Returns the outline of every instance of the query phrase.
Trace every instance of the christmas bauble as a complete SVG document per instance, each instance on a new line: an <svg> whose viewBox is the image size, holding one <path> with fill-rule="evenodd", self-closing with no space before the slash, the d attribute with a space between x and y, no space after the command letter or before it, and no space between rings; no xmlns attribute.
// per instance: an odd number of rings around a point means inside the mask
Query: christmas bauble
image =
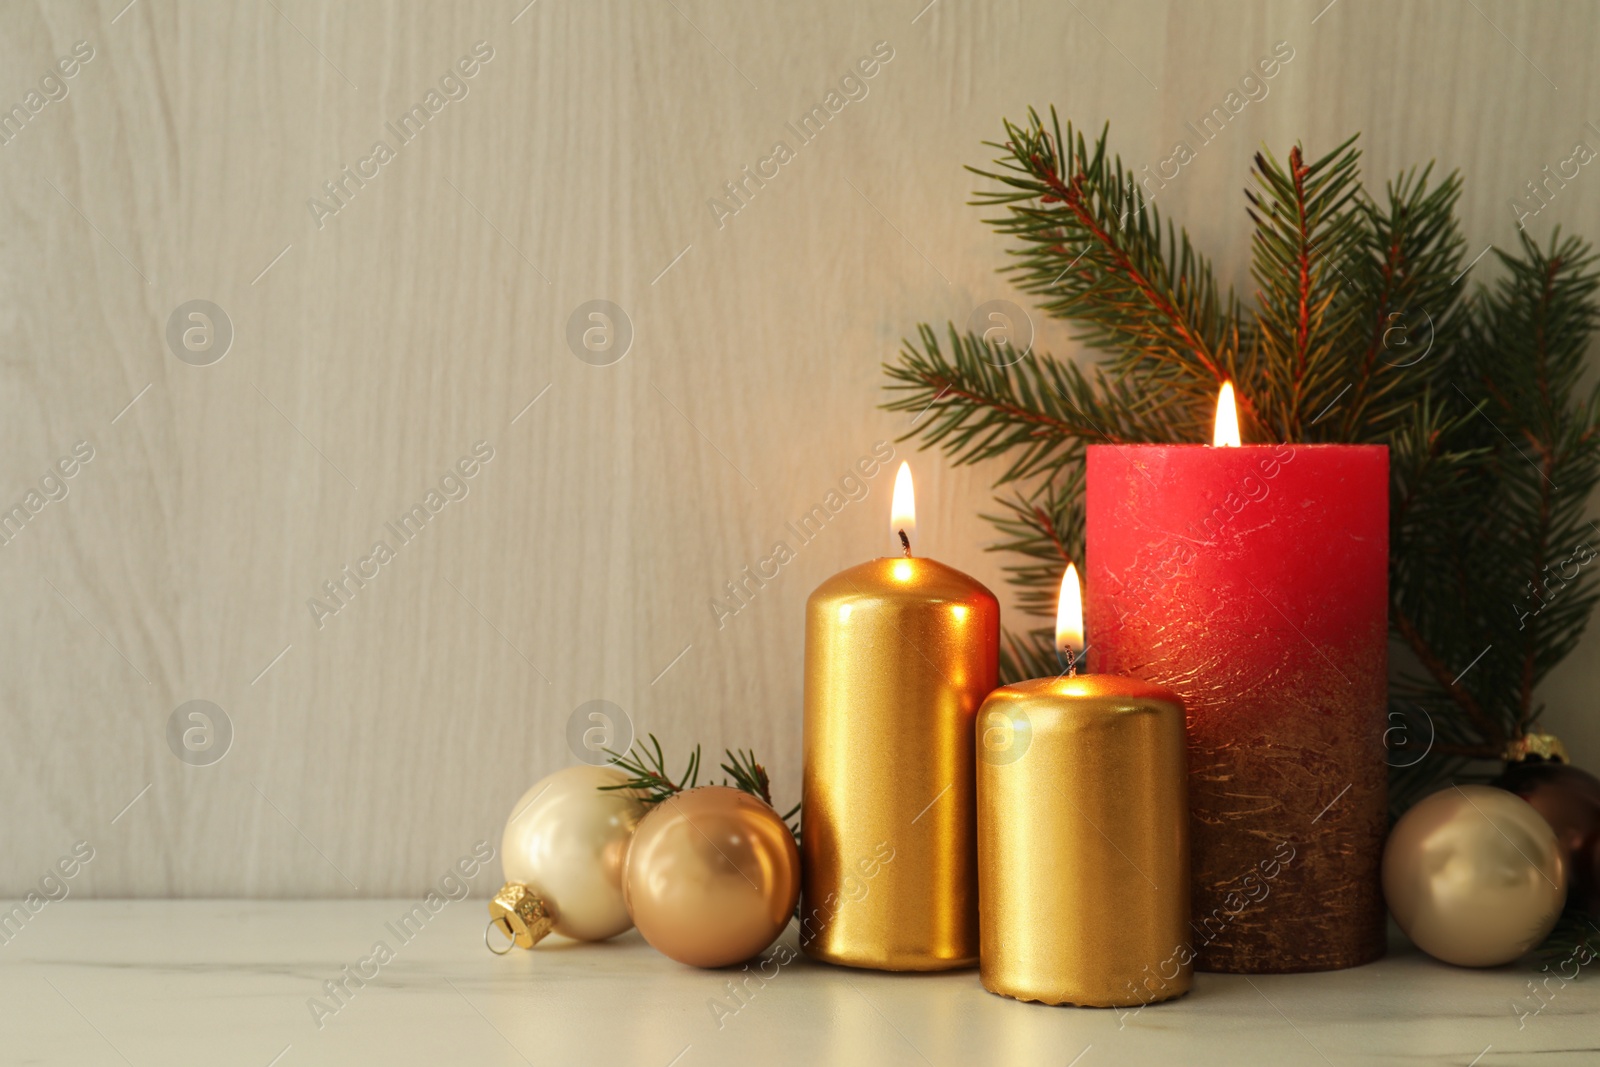
<svg viewBox="0 0 1600 1067"><path fill-rule="evenodd" d="M1510 764L1494 784L1520 796L1542 815L1551 826L1566 855L1570 876L1569 899L1589 913L1600 915L1600 780L1585 771L1562 762L1533 760Z"/></svg>
<svg viewBox="0 0 1600 1067"><path fill-rule="evenodd" d="M799 890L799 854L792 834L775 811L756 797L728 787L710 786L689 790L661 802L641 820L628 850L624 886L625 899L636 926L651 945L678 962L707 968L746 961L768 947L785 928L795 908Z"/></svg>
<svg viewBox="0 0 1600 1067"><path fill-rule="evenodd" d="M600 787L624 784L628 777L614 767L581 765L558 770L531 787L514 807L502 837L502 860L506 882L522 885L550 911L555 932L580 940L599 941L623 932L632 925L622 893L622 873L630 837L644 812L644 805L629 791L601 791Z"/></svg>
<svg viewBox="0 0 1600 1067"><path fill-rule="evenodd" d="M1508 963L1542 942L1556 923L1566 898L1567 867L1554 833L1541 815L1522 799L1497 788L1470 785L1449 787L1420 801L1396 823L1385 849L1382 872L1385 897L1396 922L1419 948L1443 961L1463 966L1484 967Z"/></svg>

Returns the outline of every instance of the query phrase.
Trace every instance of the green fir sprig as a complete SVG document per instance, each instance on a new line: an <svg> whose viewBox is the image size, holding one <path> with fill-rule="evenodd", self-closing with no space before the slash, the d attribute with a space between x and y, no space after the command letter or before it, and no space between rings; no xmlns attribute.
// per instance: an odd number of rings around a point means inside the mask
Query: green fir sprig
<svg viewBox="0 0 1600 1067"><path fill-rule="evenodd" d="M667 773L663 750L654 733L648 735L648 743L638 742L625 754L606 749L612 764L629 776L626 781L614 785L597 787L603 791L632 791L645 805L654 806L680 793L697 787L702 755L701 746L697 744L687 759L684 771L675 778ZM725 750L725 760L719 767L728 776L720 784L751 794L773 808L769 775L763 764L757 761L752 750ZM780 816L798 843L800 836L800 803L796 804Z"/></svg>
<svg viewBox="0 0 1600 1067"><path fill-rule="evenodd" d="M648 735L648 745L642 741L634 745L628 753L619 753L609 749L604 750L610 758L610 763L629 775L627 781L615 785L598 787L603 791L631 790L642 802L653 806L697 785L702 750L697 744L689 757L684 772L675 779L666 772L663 749L653 733Z"/></svg>
<svg viewBox="0 0 1600 1067"><path fill-rule="evenodd" d="M1554 967L1564 972L1565 968L1578 964L1580 972L1594 966L1594 961L1600 957L1600 916L1575 907L1569 907L1561 915L1551 933L1533 952L1534 958L1546 968Z"/></svg>

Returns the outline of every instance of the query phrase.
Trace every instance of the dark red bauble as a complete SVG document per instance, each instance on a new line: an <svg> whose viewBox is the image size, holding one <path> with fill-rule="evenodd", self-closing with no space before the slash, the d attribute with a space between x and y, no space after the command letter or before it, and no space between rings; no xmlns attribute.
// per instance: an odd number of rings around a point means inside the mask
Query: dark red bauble
<svg viewBox="0 0 1600 1067"><path fill-rule="evenodd" d="M1517 794L1530 804L1549 822L1567 856L1570 875L1569 905L1577 905L1591 914L1600 914L1600 779L1581 769L1565 763L1530 760L1511 764L1493 784Z"/></svg>

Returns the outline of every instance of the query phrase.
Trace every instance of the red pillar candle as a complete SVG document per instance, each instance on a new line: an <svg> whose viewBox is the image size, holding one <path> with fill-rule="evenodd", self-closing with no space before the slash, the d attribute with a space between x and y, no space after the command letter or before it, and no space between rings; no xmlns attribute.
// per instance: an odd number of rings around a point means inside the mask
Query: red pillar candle
<svg viewBox="0 0 1600 1067"><path fill-rule="evenodd" d="M1386 818L1385 704L1386 696L1388 457L1384 446L1283 444L1236 447L1098 445L1087 449L1087 638L1094 671L1149 680L1178 692L1188 712L1193 951L1201 970L1252 973L1327 970L1359 965L1383 955L1384 919L1379 872Z"/></svg>

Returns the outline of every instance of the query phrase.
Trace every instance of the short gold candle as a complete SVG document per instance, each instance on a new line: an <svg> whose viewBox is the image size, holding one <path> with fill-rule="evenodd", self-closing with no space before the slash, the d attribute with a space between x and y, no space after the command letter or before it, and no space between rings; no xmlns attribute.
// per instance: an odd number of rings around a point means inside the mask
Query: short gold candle
<svg viewBox="0 0 1600 1067"><path fill-rule="evenodd" d="M1143 1005L1180 996L1192 986L1192 954L1189 932L1189 866L1185 722L1182 700L1161 686L1118 676L1084 675L1029 680L997 689L986 699L977 717L977 812L982 984L991 992L1028 1001L1100 1007Z"/></svg>
<svg viewBox="0 0 1600 1067"><path fill-rule="evenodd" d="M877 559L834 575L815 590L807 603L805 651L801 946L810 957L837 964L886 970L927 971L973 966L978 956L973 726L979 705L998 681L999 602L981 583L933 559L902 557Z"/></svg>

